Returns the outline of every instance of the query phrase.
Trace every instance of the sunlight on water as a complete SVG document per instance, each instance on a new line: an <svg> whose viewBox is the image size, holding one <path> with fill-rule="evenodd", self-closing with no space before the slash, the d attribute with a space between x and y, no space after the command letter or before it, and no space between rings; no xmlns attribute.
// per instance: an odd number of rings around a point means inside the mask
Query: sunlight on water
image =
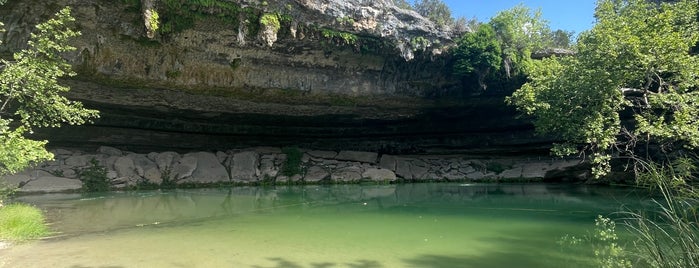
<svg viewBox="0 0 699 268"><path fill-rule="evenodd" d="M57 237L0 250L0 263L7 267L336 267L592 267L590 247L583 247L580 252L563 248L555 242L566 234L584 236L593 228L596 214L607 214L617 209L622 202L639 202L626 191L617 189L562 185L476 185L454 184L409 184L405 185L366 186L353 185L261 188L253 187L242 188L115 193L99 196L77 195L56 195L28 196L20 199L45 209Z"/></svg>

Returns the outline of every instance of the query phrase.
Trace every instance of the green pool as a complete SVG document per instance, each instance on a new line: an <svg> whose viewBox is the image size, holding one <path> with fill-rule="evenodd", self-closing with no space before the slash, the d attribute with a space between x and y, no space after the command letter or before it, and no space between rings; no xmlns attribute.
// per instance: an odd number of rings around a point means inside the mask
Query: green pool
<svg viewBox="0 0 699 268"><path fill-rule="evenodd" d="M46 211L56 237L14 246L0 250L0 267L305 267L584 267L594 267L590 246L567 247L556 243L563 235L586 236L592 231L596 214L608 215L624 204L639 204L641 194L630 189L576 185L524 184L442 184L297 186L130 192L95 195L79 194L61 194L19 197L20 201L34 204Z"/></svg>

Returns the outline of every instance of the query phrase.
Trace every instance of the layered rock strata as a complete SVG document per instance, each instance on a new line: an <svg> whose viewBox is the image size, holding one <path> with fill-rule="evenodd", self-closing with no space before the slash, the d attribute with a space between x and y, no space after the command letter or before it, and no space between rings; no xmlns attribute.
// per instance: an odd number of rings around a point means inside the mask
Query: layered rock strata
<svg viewBox="0 0 699 268"><path fill-rule="evenodd" d="M80 171L90 166L93 159L101 166L106 168L107 177L115 188L137 187L143 185L157 185L167 182L197 186L236 184L305 184L375 182L379 183L435 181L459 181L492 182L513 180L539 180L548 178L555 174L574 168L581 163L578 159L501 158L495 159L481 159L458 155L394 155L355 151L326 151L300 150L302 154L297 174L283 174L287 157L280 148L268 147L212 152L194 152L182 154L174 152L155 152L140 154L103 146L96 152L86 152L57 149L53 151L56 157L54 161L43 163L32 169L4 178L10 183L19 187L19 191L24 193L77 191L81 189Z"/></svg>

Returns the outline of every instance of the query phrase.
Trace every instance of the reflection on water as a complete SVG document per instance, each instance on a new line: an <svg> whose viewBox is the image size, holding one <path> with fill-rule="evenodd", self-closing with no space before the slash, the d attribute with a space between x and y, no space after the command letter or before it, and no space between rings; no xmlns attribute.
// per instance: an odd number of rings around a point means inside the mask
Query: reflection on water
<svg viewBox="0 0 699 268"><path fill-rule="evenodd" d="M618 209L621 204L637 204L643 195L627 189L565 185L523 184L497 185L436 184L366 185L353 185L289 187L255 187L114 193L98 195L64 194L20 197L21 201L32 203L46 210L52 229L58 232L57 238L16 246L0 254L0 266L15 267L339 267L586 267L591 265L588 252L571 252L563 250L554 242L565 234L583 236L592 228L596 214L608 214Z"/></svg>

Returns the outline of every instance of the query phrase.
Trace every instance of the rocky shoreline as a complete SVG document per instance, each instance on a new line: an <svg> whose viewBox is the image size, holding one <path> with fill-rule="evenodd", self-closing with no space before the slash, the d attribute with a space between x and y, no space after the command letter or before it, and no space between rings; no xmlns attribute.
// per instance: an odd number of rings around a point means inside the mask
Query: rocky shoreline
<svg viewBox="0 0 699 268"><path fill-rule="evenodd" d="M254 185L261 184L276 185L373 182L377 183L447 181L501 182L506 181L541 181L565 174L582 180L587 175L579 169L580 159L563 159L514 157L487 159L462 155L394 155L357 151L319 151L294 148L296 160L294 175L284 170L284 166L289 165L288 152L276 147L263 147L213 152L192 152L183 154L175 152L153 152L145 154L130 152L103 145L93 152L63 149L54 149L55 160L39 164L35 167L13 175L5 176L6 182L19 187L19 193L44 193L80 191L83 186L79 173L94 164L105 168L107 177L114 189L132 189L144 185L157 187L166 183L181 187L199 187L221 185Z"/></svg>

